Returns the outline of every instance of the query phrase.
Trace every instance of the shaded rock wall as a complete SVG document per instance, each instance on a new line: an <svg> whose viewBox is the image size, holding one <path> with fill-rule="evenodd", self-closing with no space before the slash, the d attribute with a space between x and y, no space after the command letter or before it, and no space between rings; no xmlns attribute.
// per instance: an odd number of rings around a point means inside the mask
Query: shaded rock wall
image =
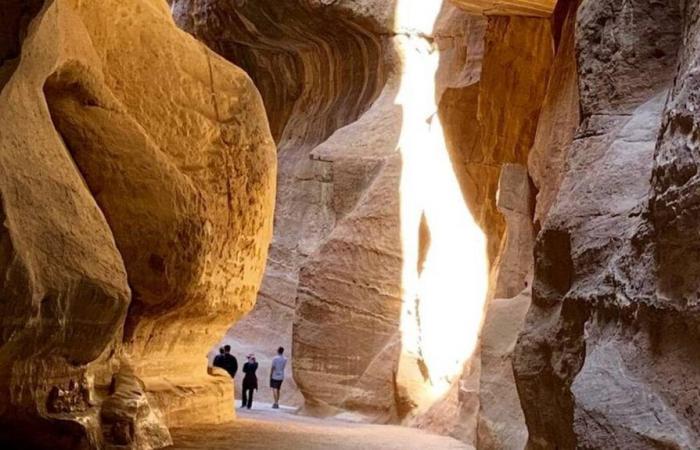
<svg viewBox="0 0 700 450"><path fill-rule="evenodd" d="M686 284L693 276L693 243L687 239L694 227L684 219L693 215L685 189L693 184L695 168L690 140L696 119L683 112L693 108L692 90L697 31L697 5L665 2L583 2L578 11L576 37L582 122L568 151L566 170L535 247L535 276L532 307L516 349L516 379L530 434L530 448L695 448L699 439L697 417L690 403L697 372L690 361L695 359L693 301Z"/></svg>
<svg viewBox="0 0 700 450"><path fill-rule="evenodd" d="M270 239L276 160L260 97L247 76L175 27L164 2L105 2L56 0L43 5L11 3L2 37L3 80L0 103L1 195L0 270L3 274L0 294L0 441L24 447L81 448L123 445L133 448L154 448L169 444L167 425L232 419L230 380L206 375L205 352L225 329L253 305Z"/></svg>
<svg viewBox="0 0 700 450"><path fill-rule="evenodd" d="M575 37L575 20L579 1L559 1L552 17L553 35L555 40L556 52L552 65L545 98L543 102L534 141L528 157L528 172L537 191L534 217L538 230L541 225L557 195L565 169L565 165L568 151L580 121L578 78L578 66L576 60Z"/></svg>
<svg viewBox="0 0 700 450"><path fill-rule="evenodd" d="M412 277L418 279L426 257L446 235L429 217L420 218L422 205L405 204L407 194L399 194L406 179L406 156L402 154L411 128L422 129L436 112L444 127L444 139L453 166L444 177L458 179L460 208L467 204L462 220L473 217L486 235L488 254L479 265L500 264L498 254L514 250L505 241L505 220L495 204L499 177L503 163L526 163L536 132L538 116L553 58L553 34L550 20L544 18L471 16L447 3L418 1L401 11L392 2L348 1L324 5L309 1L265 2L222 2L181 0L172 3L178 24L248 71L262 93L275 137L279 143L279 183L274 242L256 310L224 338L240 356L253 350L264 362L279 344L293 344L293 370L308 409L324 414L353 410L370 420L387 421L407 417L407 422L434 428L438 421L421 417L432 401L421 392L431 390L430 367L436 365L433 332L420 330L430 321L437 323L450 307L441 308L406 291L405 265L418 267ZM426 46L440 50L436 70L422 81L437 80L433 88L415 85L415 97L439 105L417 113L410 106L414 101L399 98L407 80L420 77L408 60ZM513 274L498 294L502 298L514 297L525 287L529 265L520 254L503 270ZM478 334L485 295L465 294L462 302L471 304L469 334ZM456 421L459 389L455 378L451 396L444 404ZM548 15L553 5L528 5L540 10L536 15ZM493 11L486 4L465 9L481 13ZM400 215L411 207L417 211L408 222ZM416 176L409 184L432 182ZM426 51L425 66L430 70L432 58ZM406 328L414 329L414 338L406 338ZM409 254L402 235L409 236ZM285 401L298 402L298 397L288 396Z"/></svg>
<svg viewBox="0 0 700 450"><path fill-rule="evenodd" d="M269 363L279 345L285 346L289 355L292 350L292 327L300 266L333 229L337 220L352 209L378 169L377 160L369 155L366 161L338 162L328 151L316 148L338 129L354 121L367 110L383 89L387 74L390 48L384 35L390 25L392 2L347 2L331 6L305 1L220 2L202 1L174 1L173 13L179 25L215 50L247 71L262 94L273 133L279 147L279 170L274 239L256 309L223 339L222 344L229 343L239 358L250 352L256 353L263 373L269 372ZM301 404L291 376L283 392L283 403ZM269 400L269 390L263 390L260 398Z"/></svg>

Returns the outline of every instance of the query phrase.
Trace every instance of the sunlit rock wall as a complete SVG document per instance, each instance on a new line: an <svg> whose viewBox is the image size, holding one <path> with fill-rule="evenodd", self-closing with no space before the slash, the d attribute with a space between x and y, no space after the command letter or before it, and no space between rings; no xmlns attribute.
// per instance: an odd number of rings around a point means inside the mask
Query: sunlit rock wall
<svg viewBox="0 0 700 450"><path fill-rule="evenodd" d="M10 2L3 12L3 29L0 39L0 189L2 226L0 256L0 440L13 448L99 448L115 444L132 448L156 448L170 443L167 426L233 418L231 382L227 377L207 375L206 352L231 323L252 307L260 281L271 232L276 159L261 99L248 76L175 27L164 1L83 1L57 0L48 2Z"/></svg>
<svg viewBox="0 0 700 450"><path fill-rule="evenodd" d="M553 10L556 4L556 0L452 0L454 4L472 13L481 14L507 16L549 17Z"/></svg>
<svg viewBox="0 0 700 450"><path fill-rule="evenodd" d="M549 19L518 17L489 17L483 36L483 58L480 75L476 80L446 89L441 98L439 112L445 131L445 137L464 196L472 214L486 237L490 272L486 303L478 310L472 310L462 321L466 327L470 317L476 316L479 321L474 328L478 331L484 326L477 346L465 365L463 375L453 382L453 388L428 411L411 422L417 426L455 435L464 441L490 448L516 448L525 431L512 378L508 376L510 347L516 338L528 300L529 275L532 269L531 253L533 235L531 209L534 202L528 174L524 167L537 132L539 116L554 55L554 29ZM457 277L464 280L463 297L465 302L477 284L467 278L464 262L458 262L463 272ZM450 70L451 54L442 57L442 70Z"/></svg>

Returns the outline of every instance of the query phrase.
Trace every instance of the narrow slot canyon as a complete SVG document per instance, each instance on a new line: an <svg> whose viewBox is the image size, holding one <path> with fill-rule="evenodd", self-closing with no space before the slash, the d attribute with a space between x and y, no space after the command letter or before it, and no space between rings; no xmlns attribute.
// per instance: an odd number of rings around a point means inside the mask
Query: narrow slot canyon
<svg viewBox="0 0 700 450"><path fill-rule="evenodd" d="M700 413L696 404L700 382L700 277L698 124L700 120L700 3L685 0L2 0L0 32L0 448L33 450L416 449L470 450L700 449ZM252 406L243 404L254 366L258 371ZM237 360L237 371L222 354L225 346ZM270 386L283 377L278 400Z"/></svg>

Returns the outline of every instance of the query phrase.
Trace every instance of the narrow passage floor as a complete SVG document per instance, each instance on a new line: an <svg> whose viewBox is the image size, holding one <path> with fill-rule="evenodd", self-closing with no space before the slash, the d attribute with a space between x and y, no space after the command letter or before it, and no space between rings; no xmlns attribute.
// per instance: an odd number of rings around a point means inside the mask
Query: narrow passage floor
<svg viewBox="0 0 700 450"><path fill-rule="evenodd" d="M417 429L395 426L361 424L331 419L325 420L294 415L288 409L272 410L268 404L257 404L252 411L237 409L238 420L228 424L171 430L174 445L169 449L176 450L235 450L404 450L472 450L473 448L452 438L431 434Z"/></svg>

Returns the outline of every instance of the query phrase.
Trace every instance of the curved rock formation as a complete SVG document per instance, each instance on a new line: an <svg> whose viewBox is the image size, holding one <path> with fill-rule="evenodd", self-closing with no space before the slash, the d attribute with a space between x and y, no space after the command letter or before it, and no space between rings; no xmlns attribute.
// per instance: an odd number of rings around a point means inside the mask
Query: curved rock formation
<svg viewBox="0 0 700 450"><path fill-rule="evenodd" d="M205 355L231 325L258 304L221 342L232 343L236 354L258 353L263 381L279 344L291 351L294 380L286 381L282 403L304 406L305 412L398 423L452 435L480 449L695 448L700 440L700 417L696 412L698 308L697 168L700 8L693 2L641 0L453 0L170 0L7 0L0 21L0 394L0 444L15 448L154 448L170 444L169 427L232 419L232 383L218 368L207 371ZM272 219L275 165L279 165L274 237Z"/></svg>
<svg viewBox="0 0 700 450"><path fill-rule="evenodd" d="M1 48L4 61L0 113L2 223L0 269L3 274L0 326L0 441L46 446L50 438L53 448L92 448L122 444L137 448L161 447L170 440L165 425L232 419L230 380L208 376L203 355L225 329L253 306L271 233L275 167L274 148L260 98L249 77L175 27L165 5L158 2L111 2L54 0L42 7L11 5L9 36L3 35ZM208 408L206 418L196 408Z"/></svg>
<svg viewBox="0 0 700 450"><path fill-rule="evenodd" d="M280 344L293 344L293 370L308 407L324 413L351 410L373 420L396 420L409 414L413 423L431 401L423 395L437 379L437 365L450 365L462 358L462 342L438 361L433 346L440 345L427 325L456 310L431 305L427 292L423 304L405 290L404 266L420 266L450 238L429 213L421 222L421 210L432 206L405 203L412 194L399 194L403 184L421 184L421 178L406 175L407 158L401 148L411 144L408 132L423 127L437 111L442 122L453 167L443 176L459 181L455 207L463 209L465 200L488 239L489 260L495 262L504 242L505 222L495 203L501 165L509 162L525 164L534 136L552 56L552 32L548 19L497 16L486 20L437 2L409 2L398 11L392 2L354 1L223 2L182 0L173 2L174 15L181 26L248 71L262 93L279 147L280 168L275 237L257 308L224 339L241 355L251 351L268 355ZM436 75L435 94L427 86L414 86L416 98L437 98L440 108L413 110L414 99L399 99L406 81L416 77L406 56L434 44L440 55ZM529 264L520 257L507 269L519 273L497 296L515 297L524 287ZM463 301L472 305L470 333L476 337L485 297L478 293ZM423 58L428 71L434 56ZM415 330L413 339L406 336L407 328ZM460 220L471 220L468 209ZM485 268L488 264L485 258L476 265ZM410 221L401 215L410 209ZM485 5L478 12L490 12Z"/></svg>
<svg viewBox="0 0 700 450"><path fill-rule="evenodd" d="M256 353L261 363L261 373L269 372L268 364L279 344L292 351L292 330L299 271L306 257L314 252L342 216L351 211L378 169L378 158L367 154L367 161L354 161L352 156L343 157L348 163L337 162L336 157L317 147L339 128L354 121L367 110L383 89L389 67L387 62L391 49L384 34L390 22L391 2L349 2L328 6L322 2L301 0L288 1L224 2L178 0L173 3L173 13L179 25L248 72L263 96L272 130L279 147L279 171L274 238L263 283L255 310L224 338L224 342L232 345L234 354ZM301 398L295 391L292 379L283 390L285 404L301 404ZM261 399L267 399L270 393L263 390ZM397 127L389 124L382 132ZM372 151L380 155L383 150Z"/></svg>

